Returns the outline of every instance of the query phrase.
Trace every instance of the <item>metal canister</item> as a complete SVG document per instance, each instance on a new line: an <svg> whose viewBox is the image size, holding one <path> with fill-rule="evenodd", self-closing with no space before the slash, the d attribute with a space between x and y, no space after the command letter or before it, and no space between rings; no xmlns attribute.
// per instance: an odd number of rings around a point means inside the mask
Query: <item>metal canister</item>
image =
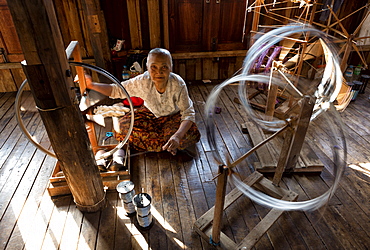
<svg viewBox="0 0 370 250"><path fill-rule="evenodd" d="M151 198L149 194L145 193L141 193L134 196L133 201L134 204L136 209L136 214L137 220L140 226L144 228L146 228L150 226L152 222L152 215L150 211L151 207Z"/></svg>
<svg viewBox="0 0 370 250"><path fill-rule="evenodd" d="M135 196L134 183L131 181L123 181L118 184L116 188L118 193L119 193L119 196L123 203L123 205L128 215L132 215L136 213L135 207L133 203L133 197Z"/></svg>

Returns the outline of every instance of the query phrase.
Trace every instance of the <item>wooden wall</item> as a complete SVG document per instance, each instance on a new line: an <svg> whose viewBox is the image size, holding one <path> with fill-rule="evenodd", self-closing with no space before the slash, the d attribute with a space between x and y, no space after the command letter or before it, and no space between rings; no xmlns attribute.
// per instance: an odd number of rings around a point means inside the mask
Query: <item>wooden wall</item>
<svg viewBox="0 0 370 250"><path fill-rule="evenodd" d="M65 47L73 40L79 41L84 58L110 71L120 78L120 70L126 62L128 51L135 49L147 51L155 47L161 47L168 48L173 55L174 63L174 71L182 76L186 81L224 79L232 76L241 66L246 53L248 43L244 40L238 43L237 31L230 31L230 39L218 38L217 34L227 34L227 27L231 27L233 23L228 23L226 8L234 17L237 12L239 17L242 13L237 6L245 6L245 0L226 0L220 1L222 5L217 5L217 1L205 1L201 3L202 8L208 8L219 12L220 19L218 33L212 27L212 32L208 34L204 25L198 25L197 36L182 34L178 27L186 27L187 32L192 29L185 25L188 20L196 18L204 24L214 24L207 19L209 15L201 17L190 16L186 19L178 20L176 7L181 8L182 13L200 6L198 0L123 0L119 1L105 0L53 0ZM5 55L0 54L0 92L16 91L25 77L19 62L23 60L22 52L7 5L7 0L0 0L0 50L2 47ZM266 14L260 16L259 22L253 22L254 18L253 12L248 12L244 22L244 17L238 19L238 29L244 28L246 33L239 35L249 41L254 29L262 28L258 24L271 24L284 22L267 17ZM368 1L344 1L338 16L343 17ZM110 51L117 39L125 40L121 57L111 58ZM355 27L363 13L359 13L342 24L348 27ZM297 10L278 13L289 15L294 19L298 15ZM182 41L178 38L192 38L196 40ZM368 52L364 52L368 60L369 60ZM196 45L197 41L201 41L200 46ZM204 9L203 14L211 10ZM236 22L235 17L229 22ZM190 20L197 25L198 21ZM354 55L350 60L356 60ZM253 2L248 1L249 7ZM273 2L265 0L265 3ZM261 13L266 10L262 8ZM254 2L263 2L259 0Z"/></svg>
<svg viewBox="0 0 370 250"><path fill-rule="evenodd" d="M0 0L0 63L0 92L9 92L17 90L20 85L25 78L25 76L18 62L24 60L21 47L19 43L18 37L15 30L9 10L7 6L6 0Z"/></svg>
<svg viewBox="0 0 370 250"><path fill-rule="evenodd" d="M88 4L94 0L53 0L56 14L62 35L65 49L71 41L78 41L81 48L81 53L83 57L87 62L95 64L94 41L92 40L99 40L90 33L92 33L88 23L94 23L95 21L92 14L88 12ZM20 62L24 59L21 48L7 4L6 0L0 0L0 48L5 48L6 60L0 54L0 92L6 92L17 91L20 85L26 78L21 67ZM104 34L106 40L108 39L106 31L104 17L103 13L99 10L99 16L96 14L99 24L103 23L99 32L94 32L97 34ZM103 41L101 47L109 43L105 41Z"/></svg>

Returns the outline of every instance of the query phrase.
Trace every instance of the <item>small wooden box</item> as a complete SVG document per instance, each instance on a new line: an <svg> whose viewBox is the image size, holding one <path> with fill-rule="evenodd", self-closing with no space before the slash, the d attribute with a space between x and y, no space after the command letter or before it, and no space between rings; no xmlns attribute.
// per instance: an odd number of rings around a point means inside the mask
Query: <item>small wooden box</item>
<svg viewBox="0 0 370 250"><path fill-rule="evenodd" d="M127 170L102 172L100 174L103 182L103 186L108 188L108 190L116 190L116 186L121 182L125 180L130 180L130 150L128 146L124 144L123 149L127 150ZM60 167L59 161L57 162L52 175L49 179L49 183L48 190L50 196L56 196L72 194L69 188L65 178ZM107 145L100 148L105 148L109 150L113 148L116 145Z"/></svg>

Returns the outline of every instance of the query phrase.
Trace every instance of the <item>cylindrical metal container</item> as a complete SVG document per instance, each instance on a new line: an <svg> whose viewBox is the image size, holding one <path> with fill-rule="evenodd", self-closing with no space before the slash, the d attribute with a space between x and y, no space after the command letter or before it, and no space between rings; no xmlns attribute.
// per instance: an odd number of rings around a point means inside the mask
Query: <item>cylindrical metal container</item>
<svg viewBox="0 0 370 250"><path fill-rule="evenodd" d="M361 94L365 93L365 90L370 79L370 76L368 75L361 75L360 81L364 83L363 84L361 87L361 90L360 88L359 94Z"/></svg>
<svg viewBox="0 0 370 250"><path fill-rule="evenodd" d="M133 197L135 196L134 183L131 181L123 181L118 184L116 188L118 193L119 193L119 196L123 203L123 205L126 211L129 216L135 214L136 211L133 202Z"/></svg>
<svg viewBox="0 0 370 250"><path fill-rule="evenodd" d="M149 194L145 193L142 193L135 195L133 199L133 202L136 208L136 214L137 220L140 226L144 228L146 228L150 226L152 222L152 215L150 211L151 207L151 198Z"/></svg>

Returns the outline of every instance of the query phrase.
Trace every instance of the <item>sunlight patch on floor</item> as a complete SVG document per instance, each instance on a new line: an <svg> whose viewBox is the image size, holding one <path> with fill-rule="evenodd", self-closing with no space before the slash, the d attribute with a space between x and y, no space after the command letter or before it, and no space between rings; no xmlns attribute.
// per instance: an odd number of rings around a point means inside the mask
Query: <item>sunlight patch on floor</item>
<svg viewBox="0 0 370 250"><path fill-rule="evenodd" d="M367 176L370 177L370 164L368 161L367 163L351 164L348 166L351 168L362 173Z"/></svg>
<svg viewBox="0 0 370 250"><path fill-rule="evenodd" d="M117 211L117 214L119 217L124 223L126 227L130 232L142 249L150 249L150 247L147 242L146 240L141 233L131 221L127 216L126 210L122 207L116 207ZM167 231L173 234L177 234L176 230L168 223L158 211L155 207L152 206L150 210L150 213L151 211L153 217L160 226ZM187 248L185 244L180 240L174 237L173 236L173 240L181 249L185 249Z"/></svg>
<svg viewBox="0 0 370 250"><path fill-rule="evenodd" d="M123 207L117 207L117 215L118 215L120 219L122 219L125 225L130 232L133 237L142 249L151 249L148 244L146 240L141 233L131 222L130 218L126 216L128 215Z"/></svg>
<svg viewBox="0 0 370 250"><path fill-rule="evenodd" d="M152 206L151 208L151 212L153 216L157 221L158 222L159 222L164 229L173 233L177 233L171 226L163 217L155 208L155 207Z"/></svg>

